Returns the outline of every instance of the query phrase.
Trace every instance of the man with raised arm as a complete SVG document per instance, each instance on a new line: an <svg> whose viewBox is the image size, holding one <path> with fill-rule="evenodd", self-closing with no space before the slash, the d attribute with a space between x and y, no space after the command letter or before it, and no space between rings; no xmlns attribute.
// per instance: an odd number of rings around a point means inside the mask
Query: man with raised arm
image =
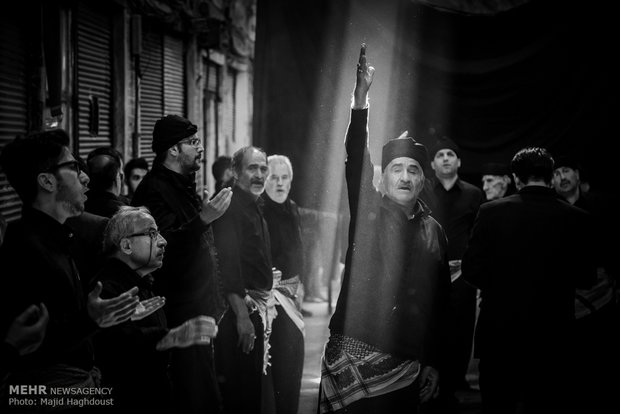
<svg viewBox="0 0 620 414"><path fill-rule="evenodd" d="M420 404L437 396L439 375L436 369L441 348L441 339L450 285L446 238L441 227L429 214L428 208L418 197L424 185L425 170L429 164L425 146L404 134L386 143L382 151L380 192L372 184L373 169L367 144L368 93L375 71L366 63L365 44L361 47L350 121L345 143L347 153L346 172L350 212L349 243L341 292L329 326L330 335L323 354L319 407L321 412L356 413L379 412L417 412Z"/></svg>

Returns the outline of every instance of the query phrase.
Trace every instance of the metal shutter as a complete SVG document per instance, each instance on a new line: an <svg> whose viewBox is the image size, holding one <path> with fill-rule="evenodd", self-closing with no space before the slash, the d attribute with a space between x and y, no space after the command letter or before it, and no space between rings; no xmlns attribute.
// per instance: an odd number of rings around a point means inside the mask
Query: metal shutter
<svg viewBox="0 0 620 414"><path fill-rule="evenodd" d="M78 109L79 137L78 141L79 155L85 158L90 151L98 147L112 145L112 124L111 113L112 91L111 16L99 11L87 3L78 4L77 15L77 55Z"/></svg>
<svg viewBox="0 0 620 414"><path fill-rule="evenodd" d="M166 35L164 38L164 115L173 114L185 116L185 70L183 51L183 41Z"/></svg>
<svg viewBox="0 0 620 414"><path fill-rule="evenodd" d="M27 130L27 91L26 68L26 51L28 50L25 32L27 25L21 23L15 16L8 13L3 13L0 22L0 150L18 134L25 134ZM4 174L0 173L0 211L8 222L19 218L21 211L21 201L13 189L9 184Z"/></svg>
<svg viewBox="0 0 620 414"><path fill-rule="evenodd" d="M160 34L149 32L145 32L143 38L142 76L140 84L140 143L139 148L140 152L140 156L146 158L151 166L153 162L154 154L151 148L152 140L152 134L155 122L163 116L163 93L162 38Z"/></svg>

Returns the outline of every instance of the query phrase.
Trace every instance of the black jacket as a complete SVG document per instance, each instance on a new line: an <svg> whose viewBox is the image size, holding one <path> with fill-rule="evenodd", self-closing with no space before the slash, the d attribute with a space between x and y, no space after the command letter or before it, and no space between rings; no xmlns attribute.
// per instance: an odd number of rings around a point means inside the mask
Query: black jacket
<svg viewBox="0 0 620 414"><path fill-rule="evenodd" d="M367 147L367 110L353 110L347 135L346 148L347 152L346 173L351 217L343 283L335 312L330 321L330 332L343 334L360 340L395 356L408 359L419 360L424 364L437 366L444 333L450 282L447 252L447 241L441 226L428 213L428 209L422 201L418 200L413 218L409 219L398 205L376 191L372 183L373 169Z"/></svg>
<svg viewBox="0 0 620 414"><path fill-rule="evenodd" d="M226 307L217 270L217 260L211 225L206 225L198 215L203 205L196 192L196 184L192 177L185 177L157 163L141 182L132 199L132 206L146 206L154 217L161 233L167 241L166 254L162 268L154 272L156 294L166 297L166 315L170 324L176 326L193 317L200 315L209 315L219 320Z"/></svg>

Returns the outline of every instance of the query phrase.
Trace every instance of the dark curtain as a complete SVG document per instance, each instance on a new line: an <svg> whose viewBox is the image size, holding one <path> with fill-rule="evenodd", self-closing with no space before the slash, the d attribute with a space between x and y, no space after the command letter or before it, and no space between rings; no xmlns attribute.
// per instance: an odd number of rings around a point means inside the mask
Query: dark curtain
<svg viewBox="0 0 620 414"><path fill-rule="evenodd" d="M376 22L377 15L364 17L381 29L395 30L391 67L395 96L390 98L391 109L387 120L428 145L443 135L453 138L462 148L461 177L479 185L479 168L486 161L509 162L516 151L527 145L545 146L554 154L572 154L580 160L589 176L594 190L603 190L611 185L613 158L605 161L602 155L610 152L616 137L614 121L618 107L618 64L614 55L617 26L610 5L584 2L563 2L534 0L495 14L475 15L437 9L425 4L399 0L396 21ZM309 145L322 145L308 142L310 128L315 119L309 119L309 107L327 111L332 102L316 102L313 86L319 78L340 71L340 62L321 61L321 50L333 47L340 54L345 43L341 35L345 29L365 24L351 19L351 10L365 0L298 2L258 0L258 9L254 101L254 141L271 153L280 152L291 156L293 163L313 162L320 177L320 160L304 158ZM296 176L293 191L299 201L310 201L320 188L307 173L301 177ZM308 182L315 189L307 195L298 193ZM351 85L334 83L333 87L350 89Z"/></svg>

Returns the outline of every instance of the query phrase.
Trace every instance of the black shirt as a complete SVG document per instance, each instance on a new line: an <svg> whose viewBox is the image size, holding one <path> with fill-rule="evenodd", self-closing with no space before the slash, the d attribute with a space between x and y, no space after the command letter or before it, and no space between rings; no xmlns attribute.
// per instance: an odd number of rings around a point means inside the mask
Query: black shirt
<svg viewBox="0 0 620 414"><path fill-rule="evenodd" d="M153 273L155 280L155 293L166 297L165 311L169 324L176 326L193 317L200 315L209 315L219 320L226 308L217 271L216 253L211 225L206 224L199 216L203 204L196 192L196 185L193 176L183 176L157 163L140 184L132 200L133 206L146 206L154 218L163 237L167 240L166 253L162 268Z"/></svg>
<svg viewBox="0 0 620 414"><path fill-rule="evenodd" d="M283 203L277 203L264 193L261 196L264 202L264 217L268 225L271 245L271 254L274 267L281 271L283 280L291 278L295 276L301 276L303 268L303 250L302 246L300 217L296 203L289 198Z"/></svg>
<svg viewBox="0 0 620 414"><path fill-rule="evenodd" d="M236 186L233 191L231 203L224 215L214 222L214 232L216 245L218 250L219 268L222 276L225 293L235 293L242 297L245 297L245 289L270 290L273 284L270 239L268 228L261 209L262 202L260 198L256 199L249 193Z"/></svg>
<svg viewBox="0 0 620 414"><path fill-rule="evenodd" d="M480 206L484 198L483 193L478 187L458 179L453 186L447 192L439 180L435 180L432 187L434 198L433 210L431 214L443 227L448 240L448 260L461 259L466 249L476 215Z"/></svg>
<svg viewBox="0 0 620 414"><path fill-rule="evenodd" d="M0 280L0 332L4 336L8 327L15 317L32 304L45 303L50 317L43 343L35 352L22 357L16 369L40 368L54 364L64 364L90 371L93 365L93 355L90 337L99 327L89 318L86 308L86 298L79 275L70 251L73 235L70 229L42 211L31 208L24 207L21 220L9 224L4 242L0 250L0 261L2 272Z"/></svg>

